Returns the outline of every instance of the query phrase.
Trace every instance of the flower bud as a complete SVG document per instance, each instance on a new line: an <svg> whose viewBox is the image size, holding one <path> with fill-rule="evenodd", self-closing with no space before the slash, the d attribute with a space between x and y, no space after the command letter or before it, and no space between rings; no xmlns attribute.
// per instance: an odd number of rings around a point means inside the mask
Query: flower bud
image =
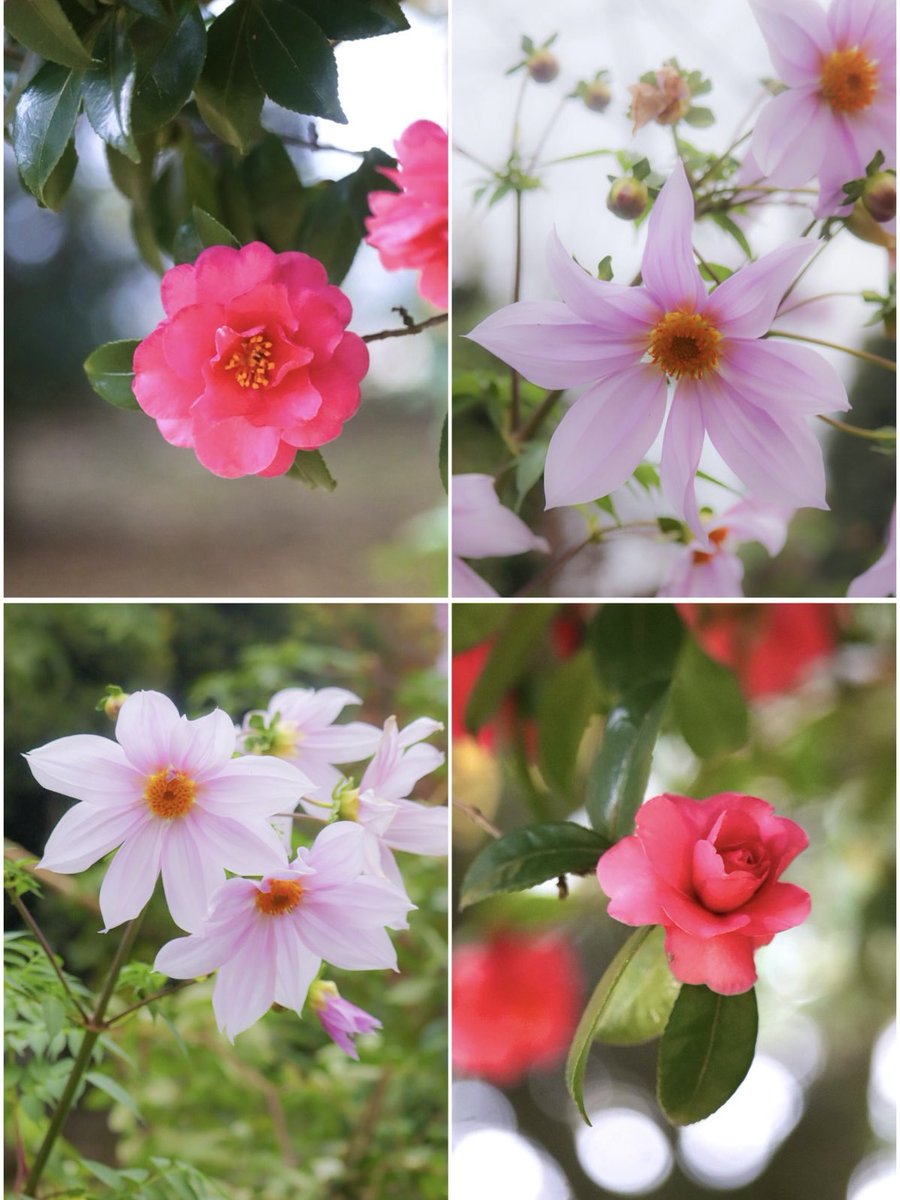
<svg viewBox="0 0 900 1200"><path fill-rule="evenodd" d="M334 787L332 795L332 819L357 822L359 818L359 788L355 786L353 780L344 778Z"/></svg>
<svg viewBox="0 0 900 1200"><path fill-rule="evenodd" d="M867 179L862 194L862 201L867 211L878 223L883 224L893 219L896 215L896 174L892 171L881 171Z"/></svg>
<svg viewBox="0 0 900 1200"><path fill-rule="evenodd" d="M527 70L532 79L538 83L549 83L557 77L560 67L559 61L548 49L538 49L527 59Z"/></svg>
<svg viewBox="0 0 900 1200"><path fill-rule="evenodd" d="M581 92L581 96L586 107L592 112L604 112L611 100L612 93L608 84L600 79L591 83L584 84Z"/></svg>
<svg viewBox="0 0 900 1200"><path fill-rule="evenodd" d="M648 192L644 183L633 177L626 177L615 180L607 197L607 207L616 216L625 220L635 220L643 214L648 202Z"/></svg>
<svg viewBox="0 0 900 1200"><path fill-rule="evenodd" d="M856 201L846 223L847 228L854 236L863 241L884 247L893 253L896 248L896 236L885 231L878 222L871 216L862 199Z"/></svg>
<svg viewBox="0 0 900 1200"><path fill-rule="evenodd" d="M107 685L106 691L96 706L97 711L101 711L111 720L115 721L122 706L128 698L128 694L116 685Z"/></svg>

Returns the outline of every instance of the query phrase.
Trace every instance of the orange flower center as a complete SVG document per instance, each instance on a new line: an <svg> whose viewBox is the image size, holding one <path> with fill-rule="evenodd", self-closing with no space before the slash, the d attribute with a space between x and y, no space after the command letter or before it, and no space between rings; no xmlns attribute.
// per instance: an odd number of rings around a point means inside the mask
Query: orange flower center
<svg viewBox="0 0 900 1200"><path fill-rule="evenodd" d="M708 535L710 542L719 549L727 537L728 533L727 528L719 527L710 531ZM711 551L693 550L693 561L695 565L701 565L712 561L716 551Z"/></svg>
<svg viewBox="0 0 900 1200"><path fill-rule="evenodd" d="M698 380L717 366L719 359L719 345L722 335L712 323L700 314L691 312L673 311L667 313L651 332L648 349L650 356L665 374L678 378L685 375Z"/></svg>
<svg viewBox="0 0 900 1200"><path fill-rule="evenodd" d="M233 352L230 358L225 364L225 371L235 371L235 378L240 387L256 390L269 386L269 373L275 369L275 364L272 358L272 342L262 333L258 333L242 340L238 349Z"/></svg>
<svg viewBox="0 0 900 1200"><path fill-rule="evenodd" d="M877 66L857 46L847 49L833 52L823 60L821 80L821 93L836 112L855 113L867 109L873 101L878 84Z"/></svg>
<svg viewBox="0 0 900 1200"><path fill-rule="evenodd" d="M166 819L172 819L183 816L193 807L196 797L196 782L181 772L167 767L148 777L144 797L154 815Z"/></svg>
<svg viewBox="0 0 900 1200"><path fill-rule="evenodd" d="M303 888L300 882L296 880L288 880L274 879L269 881L269 892L258 891L255 898L255 904L258 911L268 916L280 916L292 912L300 904L303 894Z"/></svg>

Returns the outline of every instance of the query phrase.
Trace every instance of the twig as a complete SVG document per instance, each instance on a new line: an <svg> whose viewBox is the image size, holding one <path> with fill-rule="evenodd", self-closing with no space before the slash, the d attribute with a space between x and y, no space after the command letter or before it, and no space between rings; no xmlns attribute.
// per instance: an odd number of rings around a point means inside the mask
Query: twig
<svg viewBox="0 0 900 1200"><path fill-rule="evenodd" d="M398 329L383 330L372 334L363 335L361 340L367 343L385 339L416 334L422 331L445 323L448 319L448 313L443 313L420 322L411 324Z"/></svg>
<svg viewBox="0 0 900 1200"><path fill-rule="evenodd" d="M880 366L892 372L896 372L896 363L884 357L870 352L849 347L826 340L807 335L789 332L777 329L764 336L780 337L821 346L843 352Z"/></svg>
<svg viewBox="0 0 900 1200"><path fill-rule="evenodd" d="M529 419L523 429L519 438L520 443L526 442L532 438L540 428L544 421L563 395L565 389L550 391Z"/></svg>
<svg viewBox="0 0 900 1200"><path fill-rule="evenodd" d="M837 419L828 417L820 414L819 419L830 426L842 432L850 434L854 436L883 443L896 440L876 431L850 425Z"/></svg>
<svg viewBox="0 0 900 1200"><path fill-rule="evenodd" d="M10 898L14 906L44 951L67 995L74 1005L85 1023L89 1018L87 1012L73 992L58 963L55 955L49 943L37 922L22 901L20 897L10 892Z"/></svg>
<svg viewBox="0 0 900 1200"><path fill-rule="evenodd" d="M527 595L548 581L587 547L598 542L596 534L590 534L584 541L569 549L560 558L549 564L514 595L517 597Z"/></svg>
<svg viewBox="0 0 900 1200"><path fill-rule="evenodd" d="M198 979L180 980L177 984L165 987L116 1014L106 1022L106 1027L111 1027L130 1014L168 995L178 992L199 981Z"/></svg>
<svg viewBox="0 0 900 1200"><path fill-rule="evenodd" d="M453 799L453 807L468 816L471 821L495 839L502 837L501 831L475 806L469 805L461 801Z"/></svg>

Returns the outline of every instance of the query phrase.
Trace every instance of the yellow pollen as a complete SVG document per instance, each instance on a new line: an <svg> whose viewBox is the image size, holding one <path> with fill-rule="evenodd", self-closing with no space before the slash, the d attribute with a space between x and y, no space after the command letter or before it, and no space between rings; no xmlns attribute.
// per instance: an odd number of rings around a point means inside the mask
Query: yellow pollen
<svg viewBox="0 0 900 1200"><path fill-rule="evenodd" d="M300 882L296 880L271 879L269 883L269 892L258 891L255 898L255 904L258 911L264 915L277 916L284 915L291 912L300 904L304 890Z"/></svg>
<svg viewBox="0 0 900 1200"><path fill-rule="evenodd" d="M144 797L154 815L166 819L172 819L183 816L193 807L196 797L196 783L180 771L165 768L148 777L144 793Z"/></svg>
<svg viewBox="0 0 900 1200"><path fill-rule="evenodd" d="M718 346L722 336L713 324L700 314L691 312L673 311L667 313L651 332L648 349L650 356L665 374L676 377L688 376L697 380L717 366L719 359Z"/></svg>
<svg viewBox="0 0 900 1200"><path fill-rule="evenodd" d="M275 364L272 358L272 343L261 332L241 341L239 349L234 352L225 364L225 371L235 371L235 378L240 387L255 390L267 387L270 381L267 375L275 369Z"/></svg>
<svg viewBox="0 0 900 1200"><path fill-rule="evenodd" d="M821 79L821 94L836 112L857 113L869 108L874 98L878 83L877 65L857 47L833 52L823 60Z"/></svg>

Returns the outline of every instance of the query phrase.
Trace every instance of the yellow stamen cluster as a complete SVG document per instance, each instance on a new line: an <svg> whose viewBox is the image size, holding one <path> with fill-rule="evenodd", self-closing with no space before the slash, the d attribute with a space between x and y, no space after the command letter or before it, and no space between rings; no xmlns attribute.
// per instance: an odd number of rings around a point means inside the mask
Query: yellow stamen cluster
<svg viewBox="0 0 900 1200"><path fill-rule="evenodd" d="M719 345L722 335L712 323L700 314L675 310L666 314L650 333L648 349L650 356L665 374L678 378L685 376L698 379L717 367L719 359Z"/></svg>
<svg viewBox="0 0 900 1200"><path fill-rule="evenodd" d="M235 378L240 387L256 390L267 387L270 381L268 375L276 368L271 354L273 344L261 332L241 341L239 349L234 352L225 364L225 371L235 371Z"/></svg>
<svg viewBox="0 0 900 1200"><path fill-rule="evenodd" d="M266 916L279 916L288 914L298 907L301 901L304 889L299 881L293 880L271 879L269 883L269 892L258 891L255 898L255 904L258 911Z"/></svg>
<svg viewBox="0 0 900 1200"><path fill-rule="evenodd" d="M148 777L144 793L144 797L150 809L156 817L171 819L184 816L193 807L196 797L196 782L183 773L167 767Z"/></svg>
<svg viewBox="0 0 900 1200"><path fill-rule="evenodd" d="M821 94L836 112L857 113L869 108L874 98L878 83L878 74L876 64L866 56L859 46L833 52L823 60L821 79Z"/></svg>

